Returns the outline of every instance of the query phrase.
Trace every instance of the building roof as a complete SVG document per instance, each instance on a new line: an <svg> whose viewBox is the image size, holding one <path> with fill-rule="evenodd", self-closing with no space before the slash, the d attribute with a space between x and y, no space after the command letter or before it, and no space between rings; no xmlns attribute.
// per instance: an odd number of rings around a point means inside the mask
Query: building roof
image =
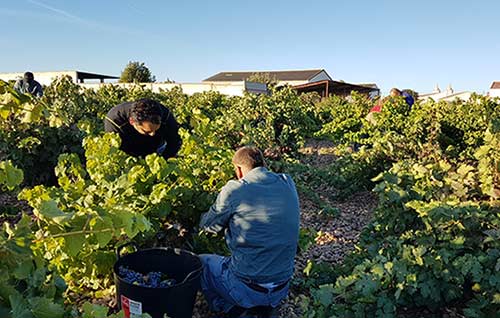
<svg viewBox="0 0 500 318"><path fill-rule="evenodd" d="M90 79L119 79L119 77L115 76L107 75L103 74L86 72L77 70L64 70L62 71L33 71L31 72L35 74L35 80L37 76L49 74L50 75L58 75L56 74L65 75L71 75L76 73L76 76L78 80ZM0 74L5 75L9 75L22 77L24 73L24 71L22 72L0 73Z"/></svg>
<svg viewBox="0 0 500 318"><path fill-rule="evenodd" d="M500 89L500 82L498 81L494 81L491 86L490 88L493 89Z"/></svg>
<svg viewBox="0 0 500 318"><path fill-rule="evenodd" d="M119 77L101 74L85 72L80 71L76 71L78 79L118 79Z"/></svg>
<svg viewBox="0 0 500 318"><path fill-rule="evenodd" d="M378 88L371 87L343 82L330 80L321 81L292 86L296 90L300 92L325 91L325 97L334 94L349 94L353 91L361 92L362 93L379 92Z"/></svg>
<svg viewBox="0 0 500 318"><path fill-rule="evenodd" d="M419 98L421 98L434 95L441 94L441 92L432 92L430 93L418 93Z"/></svg>
<svg viewBox="0 0 500 318"><path fill-rule="evenodd" d="M292 81L309 80L311 79L323 71L325 69L313 69L309 70L300 70L278 71L255 71L233 72L221 72L204 80L204 82L217 81L244 81L249 77L254 74L269 74L270 77L279 81Z"/></svg>
<svg viewBox="0 0 500 318"><path fill-rule="evenodd" d="M375 83L356 83L351 85L356 85L366 87L377 89L379 89L378 85Z"/></svg>
<svg viewBox="0 0 500 318"><path fill-rule="evenodd" d="M468 91L456 92L445 94L446 92L447 91L440 93L421 94L418 95L418 99L421 100L427 100L431 98L437 101L442 100L452 100L455 98L459 98L464 99L463 96L467 96L467 100L472 93L473 92Z"/></svg>

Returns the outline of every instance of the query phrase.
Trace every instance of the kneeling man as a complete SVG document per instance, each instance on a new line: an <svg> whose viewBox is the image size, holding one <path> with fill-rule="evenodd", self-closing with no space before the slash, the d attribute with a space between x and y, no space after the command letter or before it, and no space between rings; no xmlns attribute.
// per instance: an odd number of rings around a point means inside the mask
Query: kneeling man
<svg viewBox="0 0 500 318"><path fill-rule="evenodd" d="M266 168L261 151L254 147L242 147L235 154L232 160L238 180L231 180L222 189L210 210L201 216L200 226L204 231L216 233L224 229L226 242L231 252L229 257L207 254L200 255L204 268L202 279L202 290L212 310L228 312L233 308L250 308L260 306L277 307L281 300L286 297L293 272L299 232L299 203L295 184L289 175L273 173Z"/></svg>

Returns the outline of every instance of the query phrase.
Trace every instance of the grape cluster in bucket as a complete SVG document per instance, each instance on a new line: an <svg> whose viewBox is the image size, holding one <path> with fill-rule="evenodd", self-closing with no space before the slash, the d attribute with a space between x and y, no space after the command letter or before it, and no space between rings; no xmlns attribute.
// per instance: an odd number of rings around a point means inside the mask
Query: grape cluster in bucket
<svg viewBox="0 0 500 318"><path fill-rule="evenodd" d="M150 272L146 274L143 274L135 271L123 266L119 266L119 276L127 283L144 287L157 288L165 288L170 287L176 284L176 280L172 278L168 278L164 273L160 272Z"/></svg>

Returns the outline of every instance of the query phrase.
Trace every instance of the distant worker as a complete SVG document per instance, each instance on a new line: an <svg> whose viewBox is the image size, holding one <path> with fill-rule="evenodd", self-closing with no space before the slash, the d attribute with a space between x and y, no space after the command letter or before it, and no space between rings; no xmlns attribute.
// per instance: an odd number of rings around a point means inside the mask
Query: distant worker
<svg viewBox="0 0 500 318"><path fill-rule="evenodd" d="M156 152L161 155L166 159L176 156L181 146L181 139L178 133L178 125L171 111L159 102L147 98L138 100L134 102L126 102L114 107L107 113L104 123L106 132L117 132L121 138L121 149L128 154L137 157L142 157Z"/></svg>
<svg viewBox="0 0 500 318"><path fill-rule="evenodd" d="M24 79L20 79L15 83L14 88L17 92L25 94L29 94L35 97L42 97L43 93L43 91L42 87L40 83L34 80L34 76L32 72L25 72L23 78Z"/></svg>
<svg viewBox="0 0 500 318"><path fill-rule="evenodd" d="M392 97L392 98L400 96L404 98L405 101L410 108L413 106L414 102L414 98L406 91L402 91L396 88L392 88L390 92L390 95L380 100L379 101L370 111L366 117L367 118L365 119L371 123L375 123L376 121L374 117L374 113L378 113L381 112L382 106L388 99Z"/></svg>
<svg viewBox="0 0 500 318"><path fill-rule="evenodd" d="M390 95L391 97L402 96L405 100L408 105L408 106L412 107L414 103L414 98L406 91L402 91L396 88L392 88L390 92Z"/></svg>

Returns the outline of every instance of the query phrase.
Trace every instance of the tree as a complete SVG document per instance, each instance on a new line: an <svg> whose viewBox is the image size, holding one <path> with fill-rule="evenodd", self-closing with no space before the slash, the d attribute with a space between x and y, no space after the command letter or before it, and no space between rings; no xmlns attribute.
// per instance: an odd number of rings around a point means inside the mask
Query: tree
<svg viewBox="0 0 500 318"><path fill-rule="evenodd" d="M264 83L265 84L269 87L275 87L278 83L278 79L270 74L269 72L259 72L255 73L252 73L246 80L250 82Z"/></svg>
<svg viewBox="0 0 500 318"><path fill-rule="evenodd" d="M150 70L145 66L145 63L135 62L130 61L124 69L121 74L119 82L127 83L136 82L153 82L157 79L152 75Z"/></svg>

